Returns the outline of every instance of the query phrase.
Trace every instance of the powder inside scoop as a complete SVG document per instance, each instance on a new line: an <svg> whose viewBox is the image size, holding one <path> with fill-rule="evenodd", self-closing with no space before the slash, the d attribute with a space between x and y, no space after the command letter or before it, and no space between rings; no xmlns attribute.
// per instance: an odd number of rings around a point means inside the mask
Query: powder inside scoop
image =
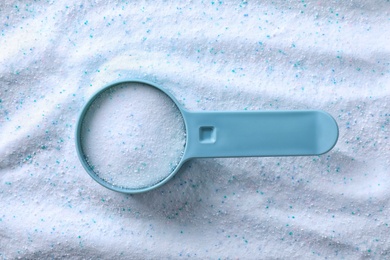
<svg viewBox="0 0 390 260"><path fill-rule="evenodd" d="M184 151L186 135L184 122L180 111L172 100L160 90L142 83L124 83L108 89L100 94L94 101L87 112L82 125L81 134L82 149L89 165L100 178L115 186L132 189L140 189L157 184L172 173L180 161Z"/></svg>

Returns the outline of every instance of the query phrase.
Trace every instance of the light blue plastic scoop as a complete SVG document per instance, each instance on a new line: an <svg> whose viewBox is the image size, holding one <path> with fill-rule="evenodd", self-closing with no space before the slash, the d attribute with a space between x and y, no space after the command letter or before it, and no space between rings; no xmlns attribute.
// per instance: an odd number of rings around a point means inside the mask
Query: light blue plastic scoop
<svg viewBox="0 0 390 260"><path fill-rule="evenodd" d="M334 147L338 139L338 125L332 116L325 112L316 110L298 111L253 111L219 112L215 111L205 112L194 112L184 109L170 93L154 83L142 80L135 80L131 79L115 82L108 85L94 95L87 103L83 109L78 121L76 132L76 147L81 163L92 178L105 187L119 192L130 193L144 192L161 186L176 174L185 161L193 158L228 157L259 157L282 156L310 156L324 154ZM151 186L138 189L125 188L113 185L99 177L88 163L82 147L82 133L81 129L85 114L97 96L108 89L122 83L141 83L156 88L170 97L180 111L185 123L186 133L186 142L181 160L176 167L165 178Z"/></svg>

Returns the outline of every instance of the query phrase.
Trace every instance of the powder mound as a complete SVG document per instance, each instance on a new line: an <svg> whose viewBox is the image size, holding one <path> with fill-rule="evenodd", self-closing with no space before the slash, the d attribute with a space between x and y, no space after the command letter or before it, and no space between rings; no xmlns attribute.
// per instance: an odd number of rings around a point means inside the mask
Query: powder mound
<svg viewBox="0 0 390 260"><path fill-rule="evenodd" d="M163 92L151 86L140 83L123 83L108 89L100 94L93 102L86 114L82 124L81 135L82 148L87 161L97 176L114 186L131 189L140 189L152 186L163 180L171 174L179 163L184 152L186 136L184 121L180 111L173 101Z"/></svg>

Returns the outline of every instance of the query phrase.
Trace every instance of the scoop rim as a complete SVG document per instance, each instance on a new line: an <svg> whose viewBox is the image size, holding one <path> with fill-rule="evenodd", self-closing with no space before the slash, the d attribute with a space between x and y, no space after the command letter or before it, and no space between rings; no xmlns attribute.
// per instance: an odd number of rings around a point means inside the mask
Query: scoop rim
<svg viewBox="0 0 390 260"><path fill-rule="evenodd" d="M95 181L104 187L114 191L129 194L133 194L146 192L157 188L161 186L171 179L179 170L183 164L188 158L185 157L187 147L188 139L188 132L186 118L185 116L186 112L185 110L171 93L162 87L153 82L146 80L140 79L134 78L136 79L123 79L112 82L107 84L97 91L89 98L87 102L82 109L78 117L76 129L75 136L76 149L79 160L86 171ZM99 96L101 94L109 89L122 84L126 84L127 83L131 83L144 84L157 89L161 91L169 97L174 103L180 112L185 126L186 144L184 147L183 153L178 164L176 165L175 169L164 178L158 182L152 185L145 187L135 189L127 187L121 187L110 183L101 178L92 170L90 166L87 162L82 148L81 135L82 124L87 113L92 104Z"/></svg>

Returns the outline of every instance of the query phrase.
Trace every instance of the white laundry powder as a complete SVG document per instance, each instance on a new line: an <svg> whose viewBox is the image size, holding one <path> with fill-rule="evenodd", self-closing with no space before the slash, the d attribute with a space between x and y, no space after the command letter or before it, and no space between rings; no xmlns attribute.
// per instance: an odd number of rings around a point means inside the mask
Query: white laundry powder
<svg viewBox="0 0 390 260"><path fill-rule="evenodd" d="M106 182L115 186L135 190L149 187L158 183L172 173L180 161L184 151L186 138L184 121L180 111L172 100L161 91L151 86L140 83L122 83L104 91L95 99L87 112L82 125L81 140L84 153L89 164L95 173Z"/></svg>
<svg viewBox="0 0 390 260"><path fill-rule="evenodd" d="M0 259L318 259L390 259L390 253L390 4L388 0L323 1L319 0L209 1L149 1L55 0L35 1L1 0L0 5ZM188 111L287 110L319 109L330 113L338 123L340 132L337 144L330 152L320 156L296 157L193 159L184 164L170 181L158 188L141 194L121 194L98 185L86 172L79 160L75 146L75 130L79 113L91 96L107 83L128 78L144 79L164 86ZM133 108L121 96L112 96L124 106L101 100L103 105L113 110L98 109L90 122L105 127L86 137L101 139L90 143L90 157L102 170L117 167L121 170L130 165L126 152L135 155L131 173L136 182L130 182L120 174L114 182L105 172L107 180L117 184L136 185L145 157L135 160L136 156L147 153L145 142L130 143L156 134L145 127L129 129L131 137L122 132L131 121L122 111ZM168 160L159 159L168 165L150 162L169 170L184 143L172 150L168 145L173 142L158 128L158 138L152 147L158 150L167 148ZM154 110L153 119L165 125L156 115L165 116L162 111ZM157 104L148 104L144 101L138 108L152 109ZM135 93L119 90L122 96ZM107 122L120 122L121 126L111 125ZM182 120L170 118L175 125Z"/></svg>

